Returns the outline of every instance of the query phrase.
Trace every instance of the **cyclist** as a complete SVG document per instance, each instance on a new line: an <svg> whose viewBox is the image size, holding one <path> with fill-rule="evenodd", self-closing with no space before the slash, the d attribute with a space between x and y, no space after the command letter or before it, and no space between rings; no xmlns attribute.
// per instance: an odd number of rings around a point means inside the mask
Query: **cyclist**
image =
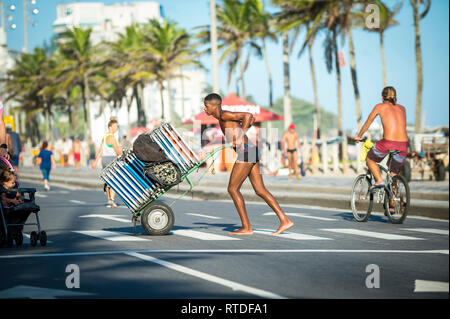
<svg viewBox="0 0 450 319"><path fill-rule="evenodd" d="M377 164L388 154L390 150L397 150L401 152L393 156L391 164L391 175L394 176L398 174L406 158L408 146L408 138L406 130L406 112L405 107L397 103L396 91L394 87L388 86L383 89L382 94L383 103L377 104L373 109L355 140L357 143L363 139L363 135L368 129L378 114L381 118L383 129L383 138L374 145L367 155L366 161L367 165L375 179L375 183L370 189L371 191L377 188L384 188L384 183L381 176L380 170Z"/></svg>

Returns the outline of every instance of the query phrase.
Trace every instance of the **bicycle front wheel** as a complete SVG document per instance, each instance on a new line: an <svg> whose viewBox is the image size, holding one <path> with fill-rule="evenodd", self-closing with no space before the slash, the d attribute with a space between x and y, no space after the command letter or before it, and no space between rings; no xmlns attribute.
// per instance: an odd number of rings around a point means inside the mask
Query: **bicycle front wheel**
<svg viewBox="0 0 450 319"><path fill-rule="evenodd" d="M373 206L373 194L369 190L371 186L371 182L369 177L365 174L363 174L358 176L355 180L353 184L351 198L351 206L353 215L355 219L359 222L365 222L369 217L371 213Z"/></svg>
<svg viewBox="0 0 450 319"><path fill-rule="evenodd" d="M407 215L410 203L410 193L409 186L405 178L401 175L397 175L392 178L392 189L385 192L385 201L384 205L386 214L389 220L394 224L402 224L405 219Z"/></svg>

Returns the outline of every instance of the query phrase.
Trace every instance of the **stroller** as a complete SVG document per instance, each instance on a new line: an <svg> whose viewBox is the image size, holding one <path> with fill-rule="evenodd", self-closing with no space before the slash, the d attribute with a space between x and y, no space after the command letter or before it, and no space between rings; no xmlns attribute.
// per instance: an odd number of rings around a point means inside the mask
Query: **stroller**
<svg viewBox="0 0 450 319"><path fill-rule="evenodd" d="M33 225L37 226L37 232L33 230L30 234L30 243L34 248L39 240L42 247L45 246L47 242L47 236L45 231L41 231L38 214L41 208L35 203L35 188L19 188L19 184L17 179L16 184L17 189L8 190L0 186L0 195L4 193L14 197L18 190L24 200L21 204L14 206L3 205L2 201L0 199L0 247L4 247L6 243L6 247L13 247L14 240L17 246L21 246L23 242L23 235L22 230L25 225ZM14 172L14 168L8 160L1 156L0 157L0 170L9 169ZM36 223L26 223L28 216L34 212L36 219Z"/></svg>

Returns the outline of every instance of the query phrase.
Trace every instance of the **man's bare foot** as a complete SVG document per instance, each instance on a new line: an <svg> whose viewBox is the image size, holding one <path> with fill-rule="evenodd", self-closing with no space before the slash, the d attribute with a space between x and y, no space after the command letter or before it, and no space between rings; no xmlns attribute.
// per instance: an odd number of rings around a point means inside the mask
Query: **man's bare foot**
<svg viewBox="0 0 450 319"><path fill-rule="evenodd" d="M246 229L242 228L234 232L229 232L230 235L253 235L253 231L250 227L250 229Z"/></svg>
<svg viewBox="0 0 450 319"><path fill-rule="evenodd" d="M278 230L272 233L273 234L275 235L280 234L292 227L294 224L291 220L287 219L287 221L282 223Z"/></svg>

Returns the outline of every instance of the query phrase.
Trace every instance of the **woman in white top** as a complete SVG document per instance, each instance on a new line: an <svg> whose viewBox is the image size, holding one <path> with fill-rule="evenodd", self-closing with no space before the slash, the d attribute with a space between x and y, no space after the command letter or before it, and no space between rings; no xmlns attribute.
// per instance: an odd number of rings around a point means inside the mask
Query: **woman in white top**
<svg viewBox="0 0 450 319"><path fill-rule="evenodd" d="M102 167L105 168L110 163L118 156L122 154L122 152L118 145L117 141L113 135L118 131L119 126L117 120L112 116L108 124L108 132L104 136L100 147L95 160L92 167L94 170L97 166L98 162L101 157L102 163ZM116 203L114 202L115 192L109 187L105 184L104 188L107 198L108 202L107 207L117 207Z"/></svg>

